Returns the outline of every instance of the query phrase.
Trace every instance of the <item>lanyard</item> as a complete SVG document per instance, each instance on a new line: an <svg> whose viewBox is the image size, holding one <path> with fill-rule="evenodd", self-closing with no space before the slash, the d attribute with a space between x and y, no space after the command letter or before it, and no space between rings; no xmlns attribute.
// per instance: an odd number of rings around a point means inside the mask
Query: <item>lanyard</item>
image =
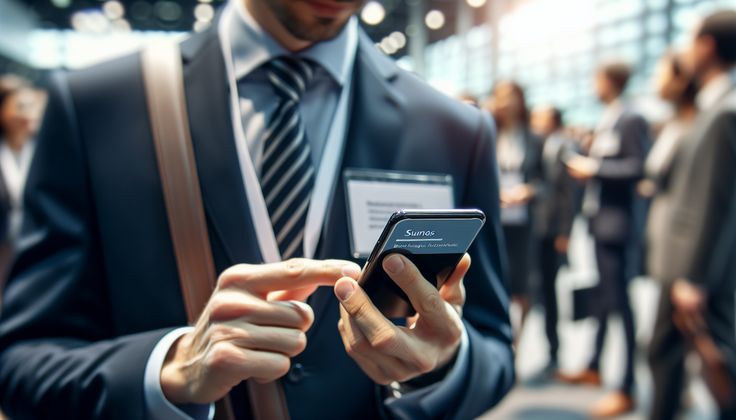
<svg viewBox="0 0 736 420"><path fill-rule="evenodd" d="M231 117L242 177L257 238L263 260L267 263L282 261L280 253L256 172L247 145L240 112L237 84L235 79L230 34L230 26L236 17L232 3L228 3L223 11L218 30L224 57L229 88ZM352 87L352 76L349 76L342 88L319 166L307 216L304 239L304 256L309 259L314 257L324 221L328 205L335 189L340 162L343 154L348 122L349 101ZM347 58L345 62L351 75L358 42L357 20L353 17L347 24L348 38Z"/></svg>

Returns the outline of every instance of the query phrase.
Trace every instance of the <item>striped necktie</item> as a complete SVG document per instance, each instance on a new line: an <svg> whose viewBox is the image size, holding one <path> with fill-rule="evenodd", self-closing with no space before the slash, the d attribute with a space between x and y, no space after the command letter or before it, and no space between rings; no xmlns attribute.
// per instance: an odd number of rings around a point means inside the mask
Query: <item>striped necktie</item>
<svg viewBox="0 0 736 420"><path fill-rule="evenodd" d="M306 220L315 177L310 147L300 113L299 100L314 77L314 66L307 61L288 57L280 57L266 63L267 76L280 100L279 105L268 123L264 132L262 158L260 162L260 184L278 246L283 260L303 256L303 245Z"/></svg>

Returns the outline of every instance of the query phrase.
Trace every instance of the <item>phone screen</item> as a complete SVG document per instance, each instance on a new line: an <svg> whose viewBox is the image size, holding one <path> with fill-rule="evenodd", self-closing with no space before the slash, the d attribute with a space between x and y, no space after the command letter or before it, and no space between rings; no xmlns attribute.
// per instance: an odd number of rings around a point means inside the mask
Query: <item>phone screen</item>
<svg viewBox="0 0 736 420"><path fill-rule="evenodd" d="M414 312L408 298L383 269L382 262L387 255L394 253L401 253L414 263L427 281L438 287L448 278L464 254L468 250L484 223L484 216L482 212L475 210L466 212L452 211L423 211L415 213L408 211L398 212L391 217L369 259L360 280L361 285L378 309L389 318L397 318L411 316Z"/></svg>

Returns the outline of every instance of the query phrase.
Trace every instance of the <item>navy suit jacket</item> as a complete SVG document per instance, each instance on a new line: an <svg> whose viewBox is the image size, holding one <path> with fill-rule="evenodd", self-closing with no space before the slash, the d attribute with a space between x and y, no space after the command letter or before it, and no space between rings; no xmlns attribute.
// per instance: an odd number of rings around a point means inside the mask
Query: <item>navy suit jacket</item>
<svg viewBox="0 0 736 420"><path fill-rule="evenodd" d="M600 183L601 189L599 210L590 220L590 231L597 242L623 244L631 240L634 233L638 228L636 218L637 205L636 184L644 176L644 163L650 142L649 126L643 117L629 110L625 110L613 127L614 132L620 137L620 148L617 154L603 158L596 178Z"/></svg>
<svg viewBox="0 0 736 420"><path fill-rule="evenodd" d="M162 335L186 322L148 118L139 55L132 55L56 78L27 186L25 231L6 292L0 323L0 393L2 409L14 418L93 418L136 419L145 417L143 374L148 356ZM469 366L463 377L463 390L447 396L441 417L469 419L487 410L502 398L514 381L507 293L503 278L505 252L498 221L498 194L492 122L478 111L443 96L381 55L365 35L361 35L354 71L351 116L342 167L446 173L453 176L456 202L461 206L481 208L489 220L471 251L473 262L466 279L467 299L463 315L470 342ZM191 131L217 272L237 263L258 263L262 261L241 178L232 130L224 63L216 31L211 30L183 42L182 49ZM302 369L282 379L293 418L376 418L382 409L380 390L346 354L337 331L338 305L330 288L319 289L311 300L316 320L308 335L308 348L292 361ZM316 258L350 258L344 190L340 179L328 210ZM248 417L247 396L239 387L232 391L236 411ZM418 403L413 417L428 417Z"/></svg>

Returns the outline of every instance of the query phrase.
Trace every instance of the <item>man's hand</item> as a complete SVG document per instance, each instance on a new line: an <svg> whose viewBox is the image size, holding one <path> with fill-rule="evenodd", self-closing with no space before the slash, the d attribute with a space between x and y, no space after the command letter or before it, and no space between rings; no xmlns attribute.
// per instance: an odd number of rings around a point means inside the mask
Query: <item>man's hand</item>
<svg viewBox="0 0 736 420"><path fill-rule="evenodd" d="M703 365L703 374L706 384L720 407L732 407L734 397L733 390L734 385L729 374L728 358L724 354L722 349L717 345L709 331L704 314L707 296L703 289L686 280L681 279L676 281L672 286L671 297L674 308L673 319L676 326L685 337L689 339L691 344L701 358Z"/></svg>
<svg viewBox="0 0 736 420"><path fill-rule="evenodd" d="M557 253L562 255L567 254L569 247L569 236L565 235L559 235L555 238L554 243L554 247Z"/></svg>
<svg viewBox="0 0 736 420"><path fill-rule="evenodd" d="M657 192L658 188L656 183L650 179L645 179L637 183L636 190L639 196L643 198L653 198Z"/></svg>
<svg viewBox="0 0 736 420"><path fill-rule="evenodd" d="M673 304L678 311L691 313L696 312L701 312L705 304L705 294L702 289L688 281L684 280L678 280L673 285L671 295Z"/></svg>
<svg viewBox="0 0 736 420"><path fill-rule="evenodd" d="M341 317L338 326L346 351L374 382L385 385L394 381L403 382L446 365L454 356L459 347L463 331L463 327L460 315L465 301L464 277L470 266L470 257L466 254L448 279L438 290L422 277L416 266L403 256L395 254L384 259L383 268L408 297L417 314L407 320L407 327L396 326L379 312L359 285L352 278L342 278L335 284L335 293L341 303Z"/></svg>
<svg viewBox="0 0 736 420"><path fill-rule="evenodd" d="M535 195L535 190L533 186L527 184L523 184L514 187L501 190L500 194L501 206L506 208L516 206L523 205L531 201Z"/></svg>
<svg viewBox="0 0 736 420"><path fill-rule="evenodd" d="M594 177L597 173L599 169L599 163L594 159L577 154L568 159L565 163L569 174L571 177L580 181L586 181Z"/></svg>
<svg viewBox="0 0 736 420"><path fill-rule="evenodd" d="M303 259L294 259L274 264L252 265L243 264L229 268L220 275L217 286L192 332L185 335L171 348L162 369L160 379L163 392L167 399L174 403L211 403L221 398L242 381L251 378L260 382L272 381L286 374L290 367L290 358L302 352L306 346L305 332L312 324L314 317L311 307L302 302L321 285L333 285L340 278L360 270L354 263L339 260L319 261Z"/></svg>
<svg viewBox="0 0 736 420"><path fill-rule="evenodd" d="M697 286L685 280L678 280L672 285L671 298L674 308L673 318L677 326L684 335L691 337L698 336L706 330L706 326L703 316L703 312L706 301L705 293Z"/></svg>

